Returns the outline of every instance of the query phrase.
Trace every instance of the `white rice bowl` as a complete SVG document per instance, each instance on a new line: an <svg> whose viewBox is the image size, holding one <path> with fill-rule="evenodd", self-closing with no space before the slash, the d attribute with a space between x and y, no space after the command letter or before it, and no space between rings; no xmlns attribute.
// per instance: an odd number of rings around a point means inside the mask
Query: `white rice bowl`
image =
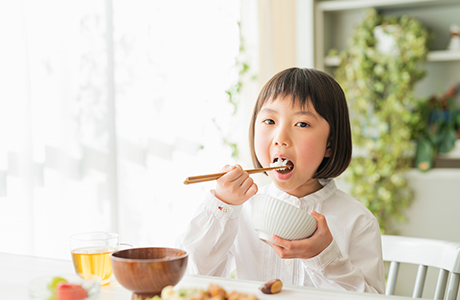
<svg viewBox="0 0 460 300"><path fill-rule="evenodd" d="M273 234L287 240L297 240L306 238L312 235L315 231L317 227L317 223L315 218L306 212L288 203L270 196L262 194L257 194L251 199L252 207L252 217L253 225L258 234L259 239L276 244L271 238L272 233Z"/></svg>

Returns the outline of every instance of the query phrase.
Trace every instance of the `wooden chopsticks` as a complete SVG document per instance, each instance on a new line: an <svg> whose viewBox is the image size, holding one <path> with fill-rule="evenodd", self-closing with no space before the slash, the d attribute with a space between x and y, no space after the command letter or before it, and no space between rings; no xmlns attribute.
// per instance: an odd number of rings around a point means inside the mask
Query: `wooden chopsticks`
<svg viewBox="0 0 460 300"><path fill-rule="evenodd" d="M223 172L221 173L216 173L212 174L202 175L187 177L185 181L184 180L184 184L190 184L209 181L216 180L226 174L228 172ZM288 166L277 166L275 167L259 168L246 170L244 170L250 174L251 174L263 172L276 169L282 169L290 167Z"/></svg>

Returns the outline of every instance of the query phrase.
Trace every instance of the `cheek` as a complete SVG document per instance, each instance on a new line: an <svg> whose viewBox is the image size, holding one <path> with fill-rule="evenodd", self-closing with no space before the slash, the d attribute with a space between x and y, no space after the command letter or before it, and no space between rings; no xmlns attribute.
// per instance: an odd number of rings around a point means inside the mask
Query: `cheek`
<svg viewBox="0 0 460 300"><path fill-rule="evenodd" d="M255 130L254 141L254 147L256 155L259 161L262 165L267 166L271 163L270 160L269 146L269 142L268 135L263 133L256 126Z"/></svg>
<svg viewBox="0 0 460 300"><path fill-rule="evenodd" d="M323 141L321 137L316 138L318 139L309 140L305 140L301 143L297 144L297 152L303 154L298 157L304 160L311 164L316 164L316 163L320 164L324 157L326 153L326 141Z"/></svg>

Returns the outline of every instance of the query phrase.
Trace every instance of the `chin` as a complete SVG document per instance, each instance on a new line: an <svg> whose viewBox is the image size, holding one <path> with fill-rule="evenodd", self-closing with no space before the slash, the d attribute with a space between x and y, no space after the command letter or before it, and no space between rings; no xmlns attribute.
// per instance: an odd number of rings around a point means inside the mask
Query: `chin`
<svg viewBox="0 0 460 300"><path fill-rule="evenodd" d="M293 188L289 182L284 180L280 180L276 178L271 178L275 185L281 190L287 193L289 193L289 191L293 189Z"/></svg>

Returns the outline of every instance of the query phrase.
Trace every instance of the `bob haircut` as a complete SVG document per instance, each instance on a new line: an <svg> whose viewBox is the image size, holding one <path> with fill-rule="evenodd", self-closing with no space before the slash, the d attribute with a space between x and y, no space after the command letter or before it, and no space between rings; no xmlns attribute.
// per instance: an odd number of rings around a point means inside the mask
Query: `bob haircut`
<svg viewBox="0 0 460 300"><path fill-rule="evenodd" d="M328 140L328 145L331 149L331 156L324 158L314 175L313 178L333 178L338 176L345 171L351 161L352 149L352 144L350 124L348 109L345 96L341 87L332 77L325 73L314 69L289 68L278 73L265 84L258 97L254 108L251 120L249 134L250 149L254 166L261 169L262 166L256 156L254 143L255 131L255 123L257 116L263 105L269 101L274 101L279 97L284 98L291 97L293 106L298 101L302 109L308 109L309 105L312 104L317 113L323 117L330 125L330 130Z"/></svg>

